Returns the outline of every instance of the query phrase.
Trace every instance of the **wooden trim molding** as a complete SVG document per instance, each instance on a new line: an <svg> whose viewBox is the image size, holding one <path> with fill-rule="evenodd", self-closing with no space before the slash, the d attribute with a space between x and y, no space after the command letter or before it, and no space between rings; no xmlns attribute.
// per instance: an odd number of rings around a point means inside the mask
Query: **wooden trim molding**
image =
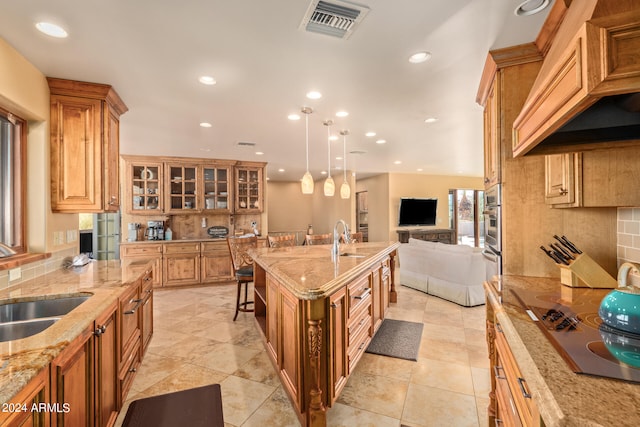
<svg viewBox="0 0 640 427"><path fill-rule="evenodd" d="M52 254L50 253L24 253L5 258L0 259L0 271L11 269L23 265L45 259L50 258Z"/></svg>

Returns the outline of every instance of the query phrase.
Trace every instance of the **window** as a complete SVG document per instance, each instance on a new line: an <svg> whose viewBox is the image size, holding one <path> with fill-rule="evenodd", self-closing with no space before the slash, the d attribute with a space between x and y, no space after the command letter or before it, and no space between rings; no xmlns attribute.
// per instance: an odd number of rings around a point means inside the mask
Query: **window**
<svg viewBox="0 0 640 427"><path fill-rule="evenodd" d="M20 254L26 251L25 236L25 205L26 177L26 122L5 110L0 109L0 242L10 247Z"/></svg>
<svg viewBox="0 0 640 427"><path fill-rule="evenodd" d="M453 189L449 191L449 212L450 228L456 229L458 244L480 247L484 247L484 222L482 221L483 203L484 203L483 196L484 192L479 190L457 189Z"/></svg>

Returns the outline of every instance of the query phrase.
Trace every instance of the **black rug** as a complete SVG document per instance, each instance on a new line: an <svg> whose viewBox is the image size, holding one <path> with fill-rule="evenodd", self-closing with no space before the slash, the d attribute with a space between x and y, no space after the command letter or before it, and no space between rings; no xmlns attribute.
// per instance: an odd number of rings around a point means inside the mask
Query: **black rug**
<svg viewBox="0 0 640 427"><path fill-rule="evenodd" d="M422 323L411 322L391 319L385 319L373 338L366 351L369 353L381 355L403 359L417 361L423 327Z"/></svg>

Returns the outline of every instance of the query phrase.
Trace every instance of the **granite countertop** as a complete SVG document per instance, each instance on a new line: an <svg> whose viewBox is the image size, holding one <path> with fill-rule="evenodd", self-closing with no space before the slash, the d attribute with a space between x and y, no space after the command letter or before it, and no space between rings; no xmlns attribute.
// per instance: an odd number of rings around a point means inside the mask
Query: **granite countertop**
<svg viewBox="0 0 640 427"><path fill-rule="evenodd" d="M0 291L0 299L2 304L21 301L51 298L63 296L92 295L89 299L41 333L22 339L0 343L0 403L8 402L44 368L71 342L94 321L97 316L115 302L128 285L135 282L151 266L147 260L131 264L125 269L121 268L120 261L94 261L83 267L58 270Z"/></svg>
<svg viewBox="0 0 640 427"><path fill-rule="evenodd" d="M558 291L559 287L563 287L558 279L516 276L501 276L499 280L485 285L489 298L496 304L501 297L502 308L495 313L523 376L526 380L546 426L640 426L640 384L617 380L574 373L540 329L526 313L511 291L513 289L520 289L542 291Z"/></svg>
<svg viewBox="0 0 640 427"><path fill-rule="evenodd" d="M297 297L301 299L311 300L325 297L364 273L385 256L396 250L400 246L400 242L372 242L368 243L340 244L340 253L350 253L357 257L340 256L336 263L331 258L331 245L300 246L280 248L263 248L251 249L250 254L256 263L275 278Z"/></svg>

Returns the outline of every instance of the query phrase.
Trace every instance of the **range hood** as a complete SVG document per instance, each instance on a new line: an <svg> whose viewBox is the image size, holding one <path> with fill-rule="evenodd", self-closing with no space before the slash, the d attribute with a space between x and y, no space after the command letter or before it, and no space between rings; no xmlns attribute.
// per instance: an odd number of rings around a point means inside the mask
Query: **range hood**
<svg viewBox="0 0 640 427"><path fill-rule="evenodd" d="M564 0L564 4L568 6L529 95L513 126L513 157L529 154L545 154L578 151L609 146L640 143L640 0Z"/></svg>

